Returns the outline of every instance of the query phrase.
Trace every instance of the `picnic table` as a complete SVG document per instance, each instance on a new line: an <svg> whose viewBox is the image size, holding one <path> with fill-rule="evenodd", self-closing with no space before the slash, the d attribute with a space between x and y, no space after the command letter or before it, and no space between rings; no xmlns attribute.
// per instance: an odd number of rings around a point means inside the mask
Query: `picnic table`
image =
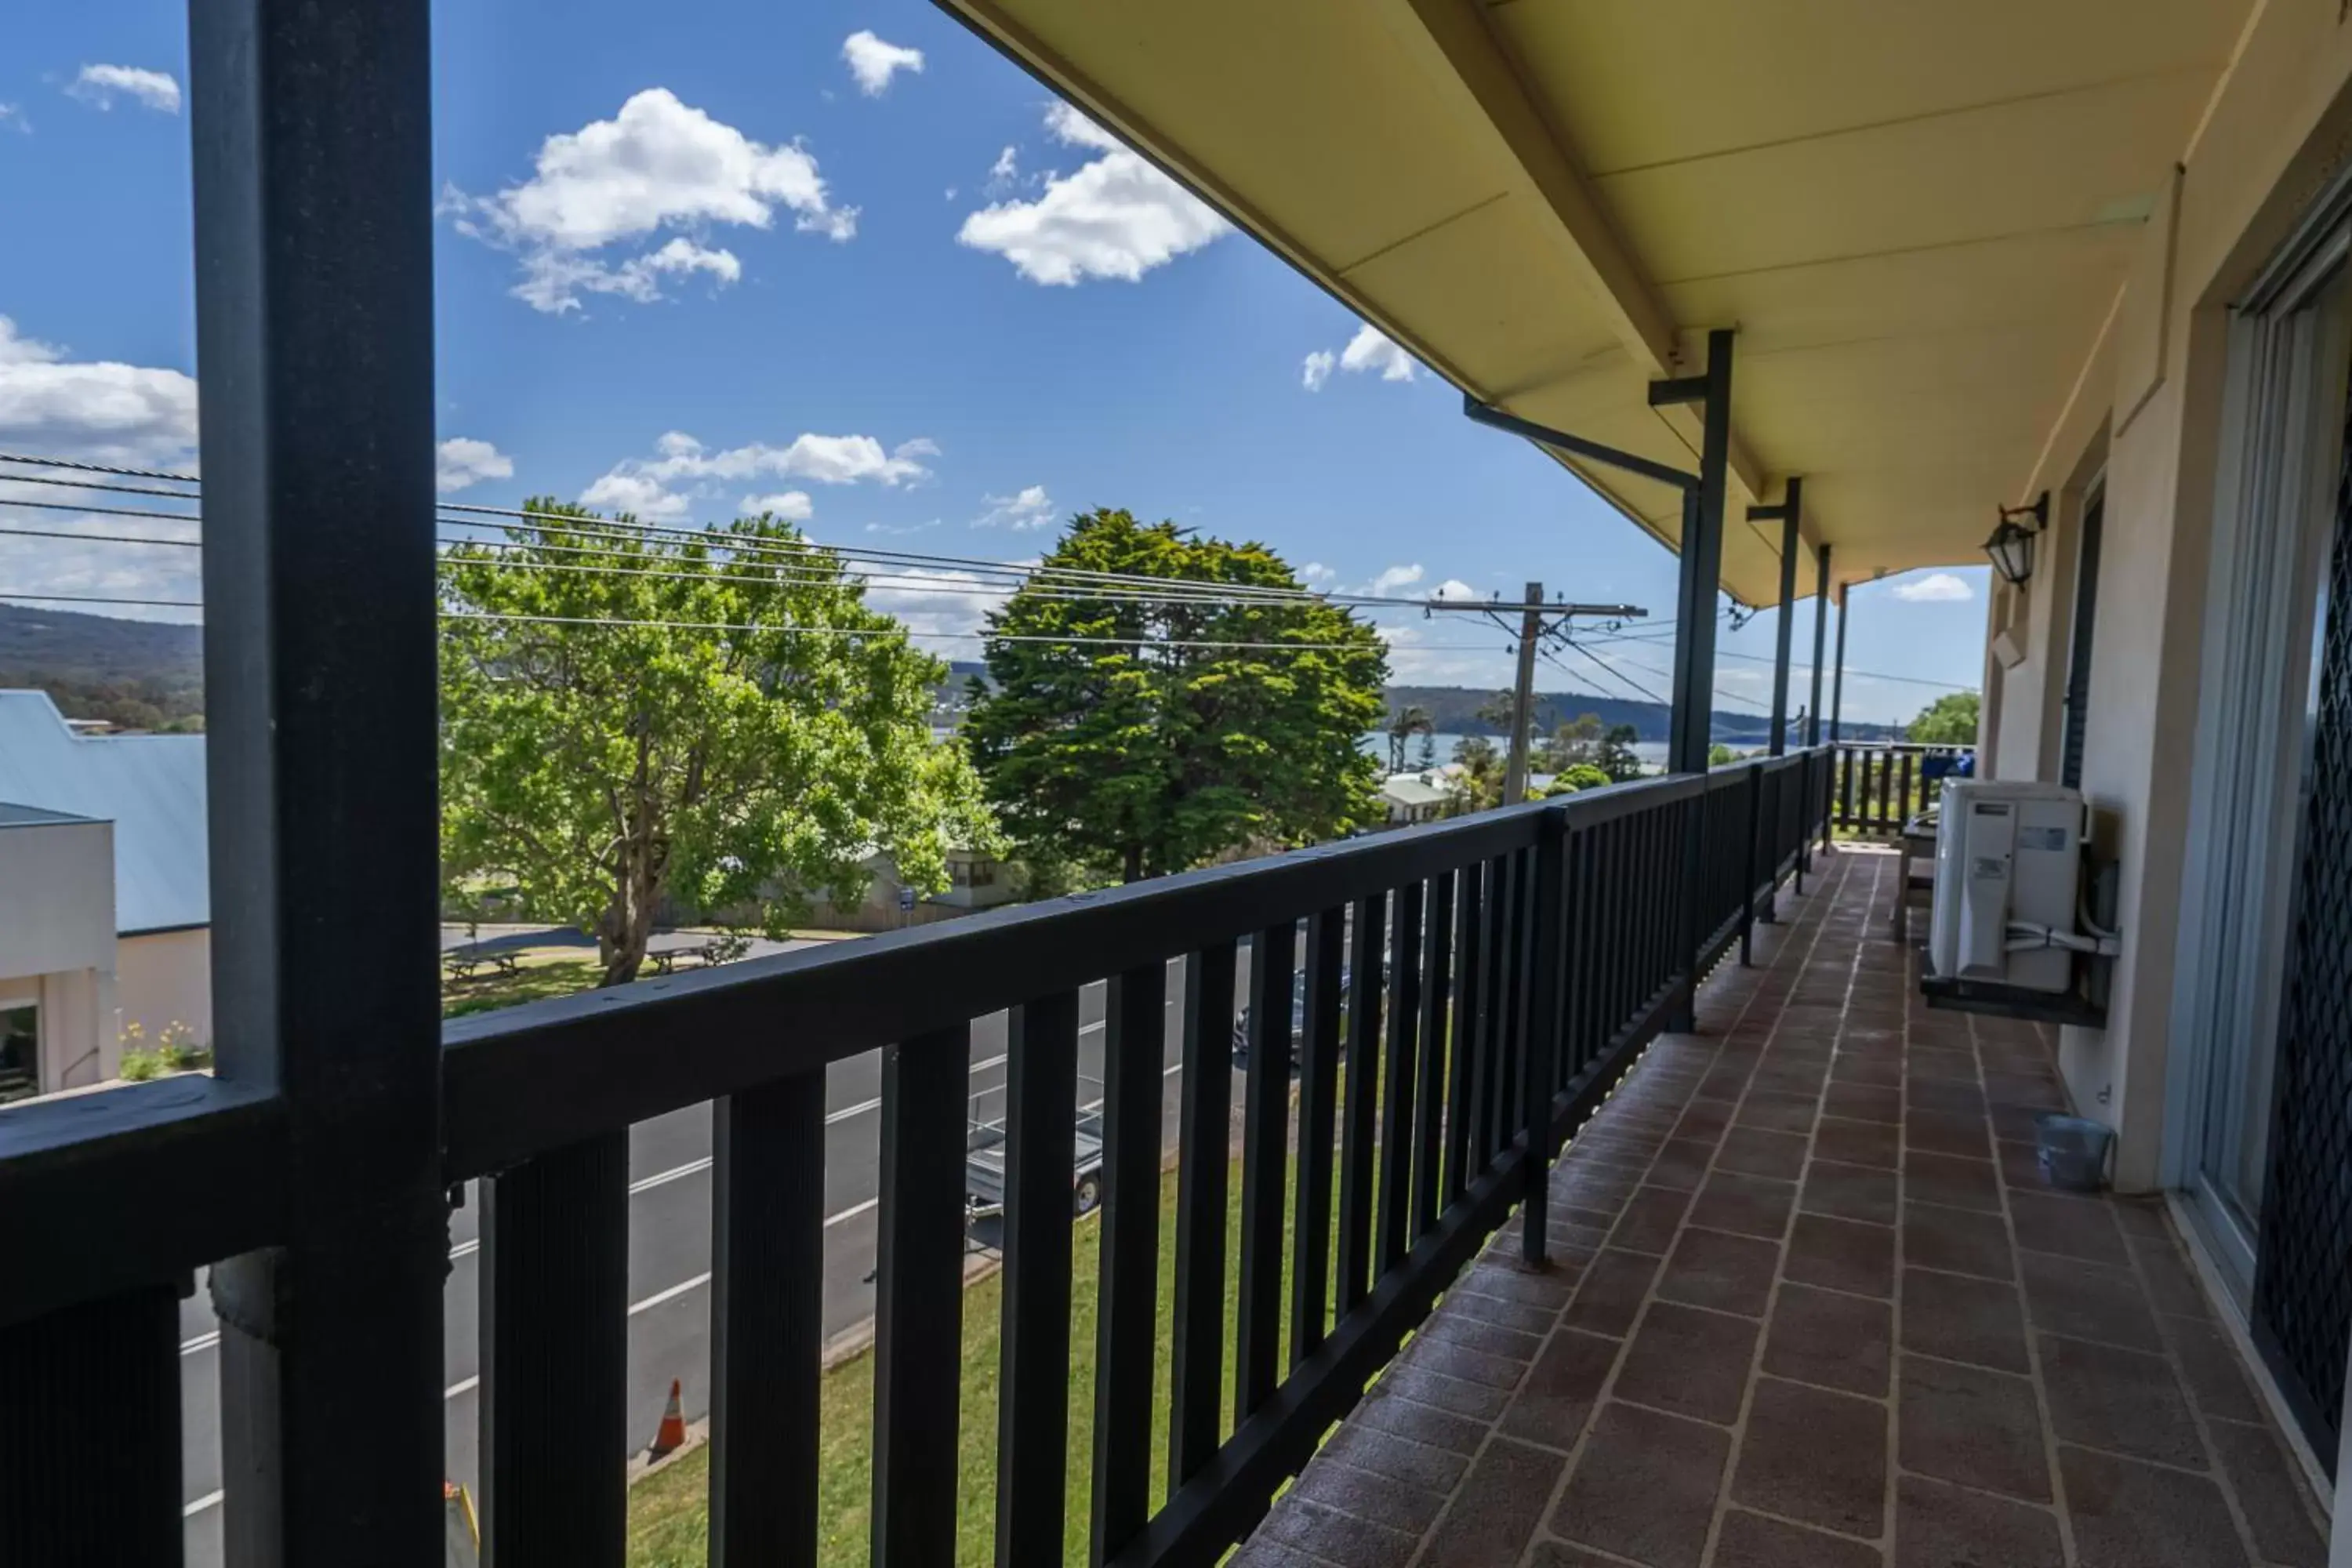
<svg viewBox="0 0 2352 1568"><path fill-rule="evenodd" d="M471 979L484 963L490 965L495 973L510 975L519 973L518 954L511 949L475 947L453 949L445 954L445 966L452 978Z"/></svg>

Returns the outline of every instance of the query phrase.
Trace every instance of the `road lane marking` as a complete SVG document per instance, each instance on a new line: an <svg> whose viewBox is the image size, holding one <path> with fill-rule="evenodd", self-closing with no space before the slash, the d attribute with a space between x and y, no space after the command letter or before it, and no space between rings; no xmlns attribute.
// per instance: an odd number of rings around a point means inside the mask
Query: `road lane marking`
<svg viewBox="0 0 2352 1568"><path fill-rule="evenodd" d="M704 1272L672 1286L628 1307L628 1315L634 1316L698 1289L711 1281L713 1273Z"/></svg>
<svg viewBox="0 0 2352 1568"><path fill-rule="evenodd" d="M704 1156L678 1166L631 1183L628 1189L629 1194L634 1196L660 1186L710 1169L714 1163L715 1156Z"/></svg>
<svg viewBox="0 0 2352 1568"><path fill-rule="evenodd" d="M478 1374L465 1378L445 1390L445 1401L452 1400L478 1387L481 1382L481 1377Z"/></svg>
<svg viewBox="0 0 2352 1568"><path fill-rule="evenodd" d="M479 1253L482 1244L478 1237L453 1245L450 1249L449 1258L453 1261Z"/></svg>
<svg viewBox="0 0 2352 1568"><path fill-rule="evenodd" d="M205 1331L182 1342L179 1348L179 1352L184 1358L217 1346L221 1337L218 1330Z"/></svg>
<svg viewBox="0 0 2352 1568"><path fill-rule="evenodd" d="M184 1518L191 1518L222 1503L226 1493L222 1490L216 1489L185 1504L183 1510Z"/></svg>
<svg viewBox="0 0 2352 1568"><path fill-rule="evenodd" d="M864 1201L826 1218L824 1223L824 1228L831 1228L858 1215L873 1211L878 1207L878 1195Z"/></svg>
<svg viewBox="0 0 2352 1568"><path fill-rule="evenodd" d="M824 1119L826 1126L834 1125L863 1114L878 1110L882 1104L881 1099L877 1097L827 1114Z"/></svg>

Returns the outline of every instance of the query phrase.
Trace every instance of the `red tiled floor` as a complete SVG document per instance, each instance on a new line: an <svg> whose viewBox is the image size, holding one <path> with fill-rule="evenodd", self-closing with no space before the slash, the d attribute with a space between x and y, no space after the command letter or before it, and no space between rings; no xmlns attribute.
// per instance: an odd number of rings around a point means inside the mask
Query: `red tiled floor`
<svg viewBox="0 0 2352 1568"><path fill-rule="evenodd" d="M1906 957L1883 933L1895 863L1890 856L1843 851L1820 860L1809 895L1781 897L1780 921L1757 928L1758 969L1720 968L1699 996L1699 1035L1661 1038L1553 1171L1550 1273L1520 1271L1514 1232L1470 1269L1234 1561L1238 1568L2322 1568L2326 1530L2229 1340L2214 1321L2160 1204L2049 1192L2033 1160L2032 1115L2063 1101L2050 1040L2033 1026L1916 1007Z"/></svg>

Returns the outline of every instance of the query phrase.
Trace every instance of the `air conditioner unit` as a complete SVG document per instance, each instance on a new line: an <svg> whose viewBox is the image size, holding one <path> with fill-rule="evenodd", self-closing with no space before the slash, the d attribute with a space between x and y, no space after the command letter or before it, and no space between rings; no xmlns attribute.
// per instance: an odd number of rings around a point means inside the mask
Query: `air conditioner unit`
<svg viewBox="0 0 2352 1568"><path fill-rule="evenodd" d="M1937 837L1936 880L1928 961L1936 976L2053 993L2074 989L2073 952L2113 951L2112 943L2077 933L2077 891L2086 814L2079 791L2042 783L1952 779L1945 784Z"/></svg>

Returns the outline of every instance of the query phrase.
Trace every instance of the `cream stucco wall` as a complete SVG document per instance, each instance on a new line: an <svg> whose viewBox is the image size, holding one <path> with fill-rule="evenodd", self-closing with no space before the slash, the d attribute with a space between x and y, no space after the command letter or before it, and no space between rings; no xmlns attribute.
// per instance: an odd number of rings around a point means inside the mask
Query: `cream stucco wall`
<svg viewBox="0 0 2352 1568"><path fill-rule="evenodd" d="M110 1023L118 949L114 925L114 874L111 826L104 822L58 817L52 820L0 824L0 998L35 1003L39 1010L38 1087L45 1092L99 1081L112 1072ZM40 897L9 896L28 889L38 889Z"/></svg>
<svg viewBox="0 0 2352 1568"><path fill-rule="evenodd" d="M116 995L121 1026L138 1024L151 1047L171 1023L184 1023L194 1032L196 1043L209 1043L212 1032L208 929L193 929L122 937L118 945L116 963Z"/></svg>
<svg viewBox="0 0 2352 1568"><path fill-rule="evenodd" d="M2064 473L2056 521L2078 521L2082 483L2104 446L2106 498L2083 786L2098 812L2101 846L2119 860L2123 952L2116 966L2105 1030L2066 1029L2061 1062L2077 1105L2118 1128L2117 1185L2141 1191L2158 1184L2165 1109L2173 977L2190 785L2229 304L2352 150L2346 87L2352 79L2352 31L2336 5L2282 0L2261 10L2184 163L2175 207L2150 223L2128 288L2164 298L2121 300L2101 348L2108 368L2086 367L2085 385L2109 389L2086 427L2055 432L2037 484ZM2002 673L1995 765L2002 777L2054 774L2072 599L2053 575L2050 592L2034 594L2029 660ZM2070 563L2078 536L2052 538L2053 555Z"/></svg>

